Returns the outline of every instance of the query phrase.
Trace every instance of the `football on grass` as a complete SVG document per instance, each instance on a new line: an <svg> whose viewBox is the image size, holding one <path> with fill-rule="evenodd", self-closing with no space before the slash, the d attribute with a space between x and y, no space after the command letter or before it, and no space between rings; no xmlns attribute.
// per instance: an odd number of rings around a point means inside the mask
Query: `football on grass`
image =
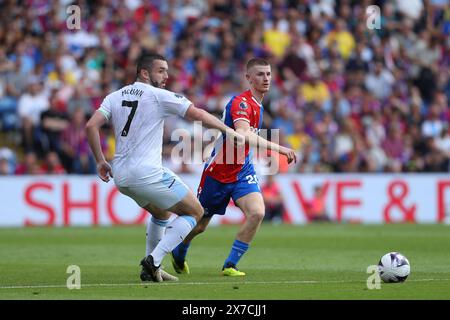
<svg viewBox="0 0 450 320"><path fill-rule="evenodd" d="M379 274L384 283L389 283L404 282L410 274L410 265L408 259L403 255L397 252L390 252L381 257L379 262L378 267Z"/></svg>

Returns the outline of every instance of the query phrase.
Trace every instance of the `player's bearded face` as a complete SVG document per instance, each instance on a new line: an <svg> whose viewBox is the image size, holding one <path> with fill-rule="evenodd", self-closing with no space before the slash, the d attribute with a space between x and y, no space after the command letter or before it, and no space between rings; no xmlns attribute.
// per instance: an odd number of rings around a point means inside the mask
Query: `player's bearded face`
<svg viewBox="0 0 450 320"><path fill-rule="evenodd" d="M160 80L156 77L154 77L150 76L150 81L152 85L152 86L160 88L165 88L165 82L161 80Z"/></svg>
<svg viewBox="0 0 450 320"><path fill-rule="evenodd" d="M153 63L151 72L150 73L150 81L152 86L160 88L165 88L167 79L168 79L168 65L166 61L160 60L155 60Z"/></svg>
<svg viewBox="0 0 450 320"><path fill-rule="evenodd" d="M271 70L270 66L256 66L252 67L249 73L249 81L251 86L258 91L263 93L268 92L270 88L271 76Z"/></svg>

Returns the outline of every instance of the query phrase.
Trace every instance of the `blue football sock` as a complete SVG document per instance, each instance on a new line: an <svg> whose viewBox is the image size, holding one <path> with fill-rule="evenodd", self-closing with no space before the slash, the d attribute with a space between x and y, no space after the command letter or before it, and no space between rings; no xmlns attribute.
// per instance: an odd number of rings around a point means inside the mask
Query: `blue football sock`
<svg viewBox="0 0 450 320"><path fill-rule="evenodd" d="M249 248L249 244L243 242L236 239L233 243L232 248L228 257L225 261L224 266L224 268L228 267L231 264L235 267L242 256L247 250Z"/></svg>
<svg viewBox="0 0 450 320"><path fill-rule="evenodd" d="M190 246L190 241L188 244L184 244L182 241L172 252L173 258L174 256L175 261L181 263L185 261L185 258L187 254L187 252Z"/></svg>

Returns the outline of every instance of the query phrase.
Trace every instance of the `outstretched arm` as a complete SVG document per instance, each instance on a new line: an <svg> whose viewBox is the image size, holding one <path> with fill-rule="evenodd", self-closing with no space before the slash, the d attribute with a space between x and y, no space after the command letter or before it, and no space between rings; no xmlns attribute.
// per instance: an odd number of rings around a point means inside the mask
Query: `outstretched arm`
<svg viewBox="0 0 450 320"><path fill-rule="evenodd" d="M261 147L267 150L273 150L277 152L286 156L289 164L293 161L296 163L297 159L295 152L291 149L284 147L272 142L267 140L253 132L250 127L250 125L247 121L243 120L237 120L234 124L236 131L243 136L244 136L249 145L253 147Z"/></svg>
<svg viewBox="0 0 450 320"><path fill-rule="evenodd" d="M237 138L237 141L243 143L244 140L242 136L240 135L234 130L227 126L220 120L206 111L202 109L198 108L191 104L185 114L184 118L191 121L201 121L203 125L209 128L220 130L222 132L227 134L232 137Z"/></svg>
<svg viewBox="0 0 450 320"><path fill-rule="evenodd" d="M94 155L97 166L97 170L100 177L103 181L107 182L109 181L109 177L113 177L112 173L112 169L105 159L104 155L102 151L100 140L99 130L106 122L105 116L99 111L96 111L92 116L87 123L85 127L87 137L89 145Z"/></svg>

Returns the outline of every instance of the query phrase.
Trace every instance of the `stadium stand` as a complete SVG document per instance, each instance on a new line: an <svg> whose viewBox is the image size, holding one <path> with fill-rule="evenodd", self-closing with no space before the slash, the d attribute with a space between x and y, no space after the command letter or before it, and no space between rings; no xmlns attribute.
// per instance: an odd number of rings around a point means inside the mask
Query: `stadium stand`
<svg viewBox="0 0 450 320"><path fill-rule="evenodd" d="M324 0L284 1L252 0L230 1L221 0L125 1L0 1L0 137L2 174L61 172L84 174L95 173L95 166L82 129L85 118L95 110L105 95L134 80L136 59L144 51L155 51L166 56L170 63L169 90L183 93L197 105L221 116L225 103L232 95L244 90L245 80L240 78L246 61L254 55L271 60L273 72L272 88L264 103L267 115L264 121L264 128L280 128L282 142L297 150L300 160L297 166L286 168L287 172L448 172L450 155L449 107L450 91L450 8L446 1L374 1ZM367 29L365 8L373 3L381 8L381 29ZM67 7L73 4L81 8L81 30L69 30L66 25ZM167 163L173 143L169 138L170 128L191 126L180 119L175 119L167 123L164 154ZM114 152L114 144L110 128L104 128L103 149L111 157ZM190 173L190 168L182 166L172 169Z"/></svg>

